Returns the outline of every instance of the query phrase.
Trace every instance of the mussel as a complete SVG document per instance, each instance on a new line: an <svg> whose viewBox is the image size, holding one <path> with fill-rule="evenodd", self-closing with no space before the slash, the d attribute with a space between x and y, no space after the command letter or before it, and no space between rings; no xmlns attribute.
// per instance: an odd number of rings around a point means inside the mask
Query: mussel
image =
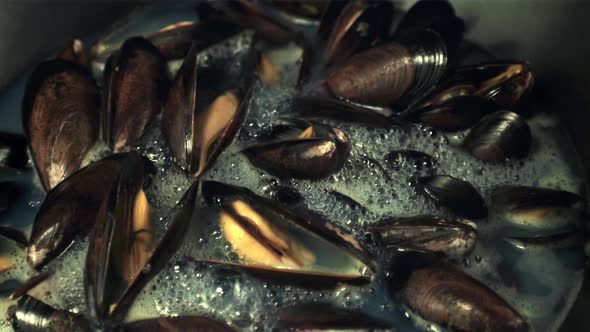
<svg viewBox="0 0 590 332"><path fill-rule="evenodd" d="M408 252L398 256L393 263L393 276L389 282L391 294L399 300L412 311L424 319L438 324L453 331L461 331L470 332L481 331L491 332L528 331L528 324L507 302L487 287L456 267L441 260L438 256L420 252Z"/></svg>
<svg viewBox="0 0 590 332"><path fill-rule="evenodd" d="M381 246L389 248L396 248L400 250L416 250L442 253L448 256L455 257L461 257L470 253L474 247L477 241L477 227L475 223L469 220L453 217L447 217L428 215L420 215L418 216L395 218L387 218L378 222L377 224L368 226L368 230Z"/></svg>
<svg viewBox="0 0 590 332"><path fill-rule="evenodd" d="M327 303L306 303L283 308L278 310L275 316L277 321L274 328L284 331L324 331L343 330L366 331L395 331L392 325L388 323L364 313L350 309L337 307Z"/></svg>
<svg viewBox="0 0 590 332"><path fill-rule="evenodd" d="M337 171L343 166L349 154L351 146L348 136L340 129L317 123L300 120L286 120L292 126L293 134L287 134L277 140L255 144L244 149L243 153L247 156L252 164L267 171L271 174L280 178L294 177L294 178L317 179L324 178Z"/></svg>
<svg viewBox="0 0 590 332"><path fill-rule="evenodd" d="M150 319L135 321L130 323L126 323L115 329L118 332L141 332L145 331L158 332L174 332L178 331L189 332L203 332L207 331L230 332L234 332L235 330L223 322L209 318L200 316L180 316L176 317L161 317Z"/></svg>
<svg viewBox="0 0 590 332"><path fill-rule="evenodd" d="M452 210L455 214L469 218L473 218L477 219L486 217L488 212L485 202L479 193L470 183L447 175L434 175L419 178L418 182L421 189L439 204Z"/></svg>
<svg viewBox="0 0 590 332"><path fill-rule="evenodd" d="M506 185L504 186L496 187L492 193L492 203L495 211L507 221L511 224L523 229L537 231L547 231L553 233L572 230L578 225L582 212L573 206L582 199L578 195L570 192L545 188Z"/></svg>
<svg viewBox="0 0 590 332"><path fill-rule="evenodd" d="M28 242L27 238L23 232L19 229L8 226L6 226L2 225L1 227L0 225L0 236L2 236L8 239L13 241L18 245L23 248L27 248Z"/></svg>
<svg viewBox="0 0 590 332"><path fill-rule="evenodd" d="M525 93L531 90L534 83L533 73L526 62L505 60L478 64L456 68L449 77L445 78L441 84L432 95L427 98L427 103L436 104L453 97L461 95L471 95L480 96L491 100L503 108L512 108L521 98Z"/></svg>
<svg viewBox="0 0 590 332"><path fill-rule="evenodd" d="M14 202L16 202L21 196L24 191L22 185L14 181L0 181L0 214L1 214L10 209Z"/></svg>
<svg viewBox="0 0 590 332"><path fill-rule="evenodd" d="M350 100L370 105L387 106L395 103L407 106L426 93L431 87L437 83L446 68L447 60L447 51L444 42L438 34L431 30L413 29L402 32L398 35L397 40L376 46L353 56L346 61L327 78L323 85L336 97Z"/></svg>
<svg viewBox="0 0 590 332"><path fill-rule="evenodd" d="M21 169L26 168L28 163L27 146L27 139L23 136L15 134L7 133L0 133L0 165L17 169Z"/></svg>
<svg viewBox="0 0 590 332"><path fill-rule="evenodd" d="M124 42L120 51L110 56L106 63L103 79L103 85L105 89L102 114L102 126L103 138L114 152L125 152L130 150L140 139L151 122L161 111L167 97L169 85L166 61L155 46L142 37L133 37Z"/></svg>
<svg viewBox="0 0 590 332"><path fill-rule="evenodd" d="M296 212L276 202L256 195L247 189L206 180L203 184L203 195L210 206L215 207L213 219L221 233L239 258L235 261L228 261L228 258L197 257L197 261L219 264L240 268L255 275L289 283L303 282L314 287L316 282L332 286L342 283L353 284L361 284L368 281L374 268L374 263L364 248L352 235L309 211L305 212L299 208Z"/></svg>
<svg viewBox="0 0 590 332"><path fill-rule="evenodd" d="M13 291L7 298L7 300L14 300L19 298L25 295L31 290L46 280L53 275L53 272L45 271L34 276L25 281L22 285Z"/></svg>
<svg viewBox="0 0 590 332"><path fill-rule="evenodd" d="M386 164L396 170L406 167L410 167L416 170L428 169L432 169L438 165L438 161L432 156L424 152L413 150L395 150L388 153L384 156L384 160Z"/></svg>
<svg viewBox="0 0 590 332"><path fill-rule="evenodd" d="M142 158L135 152L115 154L93 163L73 174L49 192L45 198L38 212L32 229L27 252L27 262L35 268L40 268L61 254L72 242L78 236L83 236L91 230L95 222L95 216L103 200L106 196L112 184L118 177L123 165ZM139 173L145 172L144 168L150 166L142 161L142 163L138 163Z"/></svg>
<svg viewBox="0 0 590 332"><path fill-rule="evenodd" d="M88 332L92 331L90 322L82 316L65 311L58 310L36 299L25 295L14 305L8 308L8 318L15 332L43 332L47 331L56 332Z"/></svg>
<svg viewBox="0 0 590 332"><path fill-rule="evenodd" d="M440 103L428 105L411 111L404 117L415 122L423 123L432 127L446 131L456 131L469 128L474 125L485 116L499 110L497 104L490 100L479 96L458 96L446 100Z"/></svg>
<svg viewBox="0 0 590 332"><path fill-rule="evenodd" d="M96 217L96 226L91 238L86 260L86 267L84 273L86 302L92 317L99 320L111 318L117 321L123 320L135 298L143 288L167 263L181 245L188 229L195 207L199 182L193 183L167 218L170 226L158 243L146 227L149 208L141 189L142 179L133 173L133 169L129 168L123 171L117 182L112 187L109 196L104 202Z"/></svg>
<svg viewBox="0 0 590 332"><path fill-rule="evenodd" d="M323 13L329 2L327 1L305 0L300 1L282 0L272 0L272 5L284 12L288 15L296 16L298 21L308 21L306 20L316 21L320 19Z"/></svg>
<svg viewBox="0 0 590 332"><path fill-rule="evenodd" d="M199 54L197 48L194 44L175 77L162 117L162 132L169 146L177 164L195 176L199 176L210 167L221 153L233 140L240 128L245 117L249 103L252 79L249 74L244 74L240 82L230 85L223 77L223 73L216 68L207 67L203 66L204 57ZM247 32L243 37L251 44L253 36ZM250 59L246 59L244 66L248 67Z"/></svg>
<svg viewBox="0 0 590 332"><path fill-rule="evenodd" d="M525 120L515 113L506 111L501 111L487 115L469 131L463 142L463 146L476 157L485 161L503 161L508 158L522 158L526 156L531 148L532 140L531 130Z"/></svg>
<svg viewBox="0 0 590 332"><path fill-rule="evenodd" d="M44 189L48 191L74 172L79 169L86 154L93 145L99 134L99 118L100 96L96 83L89 71L74 63L63 60L51 60L38 65L28 81L22 105L23 126L31 147L32 156Z"/></svg>

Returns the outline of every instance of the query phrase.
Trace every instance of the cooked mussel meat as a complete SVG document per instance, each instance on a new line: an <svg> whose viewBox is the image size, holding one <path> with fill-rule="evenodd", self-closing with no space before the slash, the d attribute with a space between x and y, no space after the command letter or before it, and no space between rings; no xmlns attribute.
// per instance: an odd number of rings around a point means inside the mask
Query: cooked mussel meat
<svg viewBox="0 0 590 332"><path fill-rule="evenodd" d="M419 122L435 128L447 131L456 131L469 128L477 123L485 116L499 110L497 104L490 100L479 96L458 96L446 100L440 103L433 104L415 109L408 113L405 118L415 122Z"/></svg>
<svg viewBox="0 0 590 332"><path fill-rule="evenodd" d="M244 149L243 153L247 156L252 164L267 171L271 174L280 178L292 177L296 178L315 179L323 178L340 170L349 155L351 144L347 135L340 129L317 123L300 120L288 120L292 125L293 133L286 134L277 140L255 144Z"/></svg>
<svg viewBox="0 0 590 332"><path fill-rule="evenodd" d="M532 71L527 63L518 61L495 61L456 68L449 77L445 78L441 84L433 94L427 99L427 103L435 104L450 98L460 95L471 95L480 96L492 100L500 106L506 108L512 108L521 98L526 92L530 91L534 83Z"/></svg>
<svg viewBox="0 0 590 332"><path fill-rule="evenodd" d="M63 60L50 60L38 65L28 80L22 106L23 126L31 147L31 153L44 190L48 191L74 172L79 169L86 154L93 145L99 134L99 118L100 96L98 88L89 71L74 63Z"/></svg>
<svg viewBox="0 0 590 332"><path fill-rule="evenodd" d="M485 202L480 194L470 183L447 175L435 175L418 178L419 188L439 204L452 210L455 214L469 218L473 218L477 219L486 217L488 212Z"/></svg>
<svg viewBox="0 0 590 332"><path fill-rule="evenodd" d="M530 230L543 231L560 232L564 230L571 230L578 226L582 211L574 206L582 199L578 195L570 192L545 188L506 185L504 186L496 187L492 193L492 202L495 212L502 216L505 220L518 227Z"/></svg>
<svg viewBox="0 0 590 332"><path fill-rule="evenodd" d="M396 40L376 46L353 56L346 61L327 78L323 85L336 97L371 105L386 106L394 104L409 105L413 103L439 81L446 67L447 59L447 52L445 44L439 35L431 30L416 29L401 32Z"/></svg>
<svg viewBox="0 0 590 332"><path fill-rule="evenodd" d="M239 82L232 86L227 86L227 82L223 78L223 73L213 68L203 66L204 57L200 56L197 48L194 44L186 57L182 66L176 74L162 118L162 132L169 146L177 164L185 169L194 176L199 176L210 167L221 153L234 139L241 126L246 114L251 93L251 77L245 77ZM252 43L252 35L248 34L244 37Z"/></svg>
<svg viewBox="0 0 590 332"><path fill-rule="evenodd" d="M274 327L280 330L289 331L324 331L343 330L366 331L396 331L390 323L381 320L364 313L346 308L342 308L326 303L305 303L284 308L278 310L275 316L277 321Z"/></svg>
<svg viewBox="0 0 590 332"><path fill-rule="evenodd" d="M399 255L394 261L392 275L389 283L392 294L413 312L424 319L438 324L453 331L500 331L504 332L513 331L528 331L528 323L506 301L490 289L458 268L441 260L438 256L420 252L410 252Z"/></svg>
<svg viewBox="0 0 590 332"><path fill-rule="evenodd" d="M56 332L88 332L92 331L90 322L86 320L83 316L66 311L58 310L34 298L25 295L14 305L8 308L8 319L16 332L43 332L47 331Z"/></svg>
<svg viewBox="0 0 590 332"><path fill-rule="evenodd" d="M61 254L72 242L78 236L84 236L92 229L95 222L95 216L103 200L107 195L112 184L118 177L122 166L142 158L135 152L120 154L115 154L93 163L73 174L49 192L45 198L38 212L32 229L27 252L27 261L35 268L40 268ZM149 166L146 161L136 165L139 169L138 174L145 172L144 168Z"/></svg>
<svg viewBox="0 0 590 332"><path fill-rule="evenodd" d="M472 154L479 159L486 161L503 161L509 158L522 158L526 156L531 148L532 140L531 130L525 120L515 113L506 111L499 111L486 116L470 130L463 142L463 146Z"/></svg>
<svg viewBox="0 0 590 332"><path fill-rule="evenodd" d="M315 281L333 284L344 283L357 284L367 282L374 268L374 263L366 251L352 235L314 214L305 212L301 208L296 212L274 201L256 195L246 188L235 187L217 182L208 181L203 183L203 195L210 206L215 207L214 219L221 233L239 258L235 261L228 261L228 258L197 257L197 260L240 267L258 276L271 278L279 281L282 274L286 282L297 282L300 278L313 285Z"/></svg>
<svg viewBox="0 0 590 332"><path fill-rule="evenodd" d="M103 138L114 152L127 152L139 141L148 126L161 111L166 99L169 87L167 69L165 60L156 47L144 38L140 37L134 37L127 40L122 46L120 51L114 54L107 60L103 78L103 85L105 89L102 114L102 124Z"/></svg>
<svg viewBox="0 0 590 332"><path fill-rule="evenodd" d="M477 227L475 223L469 220L455 217L446 217L430 215L421 215L409 217L387 218L378 222L377 224L368 226L368 230L381 246L388 248L396 248L400 250L416 250L442 253L448 256L455 257L461 257L470 253L474 247L477 241Z"/></svg>

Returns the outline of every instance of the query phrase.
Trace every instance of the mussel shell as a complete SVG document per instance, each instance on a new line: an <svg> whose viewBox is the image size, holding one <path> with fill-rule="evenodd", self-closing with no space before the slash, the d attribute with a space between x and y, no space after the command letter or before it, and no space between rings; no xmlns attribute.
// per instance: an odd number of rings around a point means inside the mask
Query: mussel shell
<svg viewBox="0 0 590 332"><path fill-rule="evenodd" d="M196 200L198 196L199 182L195 181L191 186L184 194L172 211L166 218L166 222L170 225L165 234L151 254L148 259L144 269L136 277L126 290L112 311L112 317L119 321L124 319L128 310L137 296L149 281L157 275L166 265L183 243L184 239L188 230L197 204Z"/></svg>
<svg viewBox="0 0 590 332"><path fill-rule="evenodd" d="M385 113L382 109L369 107L364 105L336 99L318 96L298 96L292 99L292 106L295 112L300 116L307 119L319 119L323 118L349 122L358 123L381 128L388 128L400 126L400 122L391 117L391 112Z"/></svg>
<svg viewBox="0 0 590 332"><path fill-rule="evenodd" d="M43 332L47 331L56 332L91 332L90 323L84 317L65 311L60 311L55 309L48 305L28 296L23 296L16 305L9 307L8 312L8 319L16 332Z"/></svg>
<svg viewBox="0 0 590 332"><path fill-rule="evenodd" d="M221 73L200 68L199 48L193 44L174 80L162 117L162 133L170 147L176 163L193 175L198 176L208 169L222 152L234 139L241 127L246 115L252 91L251 86L251 77L244 77L239 87L220 91L218 87L211 87L214 77L224 77Z"/></svg>
<svg viewBox="0 0 590 332"><path fill-rule="evenodd" d="M31 290L46 280L53 275L53 272L45 271L34 276L30 278L26 281L19 287L12 292L7 298L7 300L14 300L19 298L27 294Z"/></svg>
<svg viewBox="0 0 590 332"><path fill-rule="evenodd" d="M10 209L13 204L20 198L24 190L21 185L16 182L10 181L0 181L0 214L1 214Z"/></svg>
<svg viewBox="0 0 590 332"><path fill-rule="evenodd" d="M419 178L418 181L421 189L439 204L452 210L456 214L468 218L473 218L477 219L486 217L488 212L485 202L479 192L469 183L447 175L434 175Z"/></svg>
<svg viewBox="0 0 590 332"><path fill-rule="evenodd" d="M289 178L318 179L326 177L341 169L349 154L351 146L349 138L342 130L324 125L309 123L310 127L316 134L310 138L292 138L273 142L256 144L247 148L242 151L254 166L263 169L271 174L280 178Z"/></svg>
<svg viewBox="0 0 590 332"><path fill-rule="evenodd" d="M68 43L68 45L57 54L56 58L73 62L78 64L84 67L89 67L89 58L83 42L79 39L74 39Z"/></svg>
<svg viewBox="0 0 590 332"><path fill-rule="evenodd" d="M26 136L30 141L32 156L44 189L48 191L79 168L86 154L97 138L99 133L99 117L100 97L98 88L89 71L74 63L63 60L50 60L39 65L34 71L27 84L22 106L23 126Z"/></svg>
<svg viewBox="0 0 590 332"><path fill-rule="evenodd" d="M385 1L350 0L348 1L330 1L322 16L318 32L318 36L320 41L325 44L325 48L321 60L322 65L328 65L334 63L339 63L356 53L366 49L383 39L388 35L393 12L393 7L392 3Z"/></svg>
<svg viewBox="0 0 590 332"><path fill-rule="evenodd" d="M469 220L452 217L445 217L429 215L422 215L418 216L397 218L389 218L379 221L377 224L368 226L368 230L378 242L382 246L396 248L400 250L415 250L442 253L448 256L457 257L465 256L472 251L477 241L477 227L475 223Z"/></svg>
<svg viewBox="0 0 590 332"><path fill-rule="evenodd" d="M27 168L26 167L28 163L27 146L28 145L27 140L24 136L8 133L0 133L0 165L14 168L19 169Z"/></svg>
<svg viewBox="0 0 590 332"><path fill-rule="evenodd" d="M481 120L485 116L499 110L497 104L485 98L477 96L457 96L444 101L440 103L426 106L413 110L405 117L415 122L420 122L432 127L446 131L457 131L471 127Z"/></svg>
<svg viewBox="0 0 590 332"><path fill-rule="evenodd" d="M522 158L526 156L531 148L532 140L531 130L525 120L515 113L506 111L499 111L486 116L470 130L463 142L463 146L476 157L485 161L503 161L508 158Z"/></svg>
<svg viewBox="0 0 590 332"><path fill-rule="evenodd" d="M296 189L286 186L276 185L278 186L271 186L264 189L266 195L282 204L289 205L296 205L302 202L304 198Z"/></svg>
<svg viewBox="0 0 590 332"><path fill-rule="evenodd" d="M363 331L385 331L394 331L393 326L389 323L383 321L364 313L346 308L337 307L327 303L305 303L279 309L274 316L277 321L274 327L281 330L288 331L310 331L346 330Z"/></svg>
<svg viewBox="0 0 590 332"><path fill-rule="evenodd" d="M547 207L566 207L571 206L577 203L581 200L580 196L571 192L546 188L508 185L505 185L494 188L492 195L493 204L499 209L512 210L522 208Z"/></svg>
<svg viewBox="0 0 590 332"><path fill-rule="evenodd" d="M457 268L443 261L437 256L419 252L410 252L398 256L393 263L393 276L389 282L391 294L424 319L441 325L454 331L523 331L528 331L528 324L505 300L484 285Z"/></svg>
<svg viewBox="0 0 590 332"><path fill-rule="evenodd" d="M246 205L260 216L256 217L258 223L268 223L269 228L280 227L280 232L276 231L278 236L288 237L279 241L289 241L292 231L304 232L306 236L301 239L302 243L314 242L318 245L324 246L324 250L337 250L339 255L343 255L355 260L346 264L352 264L356 268L361 266L365 269L372 270L361 273L354 272L348 276L354 279L366 279L365 272L374 271L375 263L364 247L349 233L312 212L299 207L295 211L274 201L256 195L246 188L237 187L213 181L205 181L203 185L203 196L209 205L218 206L235 218L243 219L242 215L247 211L237 211L232 203L241 202L240 205ZM293 272L311 275L314 274L321 275L324 270L310 270L305 265L299 270L293 270ZM298 229L287 230L287 225ZM252 234L251 237L259 237L260 234ZM262 242L260 246L266 246L267 242ZM273 266L266 269L274 270ZM269 239L274 242L278 239ZM338 272L327 274L338 274Z"/></svg>
<svg viewBox="0 0 590 332"><path fill-rule="evenodd" d="M464 93L476 95L492 100L500 106L504 108L512 108L521 98L525 93L531 90L534 84L534 80L532 72L528 64L521 61L503 60L501 61L487 62L475 65L470 65L457 68L444 80L433 95L428 99L434 101L447 98L458 93Z"/></svg>
<svg viewBox="0 0 590 332"><path fill-rule="evenodd" d="M440 37L434 32L430 30L411 30L402 32L397 42L389 42L369 49L353 56L327 78L324 84L332 94L338 97L370 105L385 106L395 103L409 104L427 92L441 77L445 69L447 61L447 53L446 48Z"/></svg>
<svg viewBox="0 0 590 332"><path fill-rule="evenodd" d="M160 112L168 94L169 85L166 61L157 48L147 40L141 37L132 37L124 42L120 51L110 56L106 63L103 79L103 85L106 91L103 96L102 124L103 138L114 152L122 152L129 151L133 145L137 144L148 126Z"/></svg>
<svg viewBox="0 0 590 332"><path fill-rule="evenodd" d="M454 9L449 1L443 0L421 0L412 6L404 16L397 28L398 31L414 28L425 28L433 30L443 37L445 43L453 53L463 38L463 34L465 29L465 25L461 18L457 17Z"/></svg>
<svg viewBox="0 0 590 332"><path fill-rule="evenodd" d="M329 3L329 1L305 0L300 1L282 0L271 0L272 4L276 7L287 13L307 20L319 20L321 17L325 9Z"/></svg>
<svg viewBox="0 0 590 332"><path fill-rule="evenodd" d="M0 236L2 236L13 241L23 248L27 248L28 242L26 235L20 230L9 226L5 226L1 225L0 228Z"/></svg>
<svg viewBox="0 0 590 332"><path fill-rule="evenodd" d="M346 206L351 209L358 211L356 212L364 213L368 212L367 208L366 208L360 203L351 197L340 192L333 190L325 190L327 194L331 195L332 196L337 199L340 203Z"/></svg>
<svg viewBox="0 0 590 332"><path fill-rule="evenodd" d="M92 229L95 221L95 216L99 209L101 203L108 193L112 183L116 180L123 165L132 154L138 155L134 152L120 154L116 154L93 163L73 174L53 189L49 191L38 212L32 229L27 252L27 262L35 268L40 268L61 254L72 242L78 236L84 236Z"/></svg>
<svg viewBox="0 0 590 332"><path fill-rule="evenodd" d="M110 316L112 306L118 304L123 294L143 267L141 259L136 259L134 248L135 243L142 240L135 231L135 204L148 176L144 168L144 161L139 154L130 154L126 161L121 167L120 173L109 189L94 217L95 221L94 230L90 238L84 273L86 301L92 317L101 320ZM149 252L140 254L148 255L151 253L150 248L138 248ZM150 232L149 226L145 231ZM145 245L150 247L150 242Z"/></svg>
<svg viewBox="0 0 590 332"><path fill-rule="evenodd" d="M121 326L115 329L115 331L122 332L142 332L146 331L155 332L177 332L175 331L192 332L217 331L222 332L234 332L235 330L223 322L209 318L200 316L179 316L177 317L162 317L136 321L124 324Z"/></svg>

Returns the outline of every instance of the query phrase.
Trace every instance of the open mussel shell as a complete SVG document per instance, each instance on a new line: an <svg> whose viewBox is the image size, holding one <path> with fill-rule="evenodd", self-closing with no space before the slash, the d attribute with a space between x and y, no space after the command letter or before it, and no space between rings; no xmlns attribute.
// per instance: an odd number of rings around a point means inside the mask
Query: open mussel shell
<svg viewBox="0 0 590 332"><path fill-rule="evenodd" d="M47 331L58 332L88 332L92 331L90 322L86 320L83 316L65 311L58 310L34 298L25 295L14 305L8 308L7 316L15 332L43 332Z"/></svg>
<svg viewBox="0 0 590 332"><path fill-rule="evenodd" d="M421 0L412 6L404 16L402 20L397 27L398 31L414 28L424 28L436 31L444 40L450 51L449 53L453 53L463 39L463 34L465 29L465 25L461 18L457 17L454 9L449 1L443 0Z"/></svg>
<svg viewBox="0 0 590 332"><path fill-rule="evenodd" d="M214 70L209 71L202 66L203 57L199 55L197 46L194 44L176 75L162 117L162 133L169 146L177 164L195 176L199 176L211 166L222 152L234 139L241 127L250 102L252 78L250 74L245 74L238 86L227 88L218 82L223 75ZM247 38L252 43L252 35ZM247 58L245 62L251 61Z"/></svg>
<svg viewBox="0 0 590 332"><path fill-rule="evenodd" d="M292 103L292 107L295 113L299 116L306 119L331 119L341 121L363 124L370 126L382 128L390 128L399 126L402 124L392 117L392 111L386 108L375 107L331 98L323 96L298 96L293 98Z"/></svg>
<svg viewBox="0 0 590 332"><path fill-rule="evenodd" d="M368 282L374 270L374 263L366 250L351 234L331 223L301 209L296 212L276 202L256 195L247 189L211 181L203 182L203 195L208 204L217 207L215 222L219 224L219 229L233 250L240 258L235 261L220 261L216 263L243 267L247 272L278 279L283 275L292 279L303 279L313 285L315 278L320 282L334 284L344 283L359 284ZM205 256L204 261L214 261Z"/></svg>
<svg viewBox="0 0 590 332"><path fill-rule="evenodd" d="M5 133L0 133L0 165L18 169L22 169L26 168L28 163L27 146L27 139L23 136L17 134Z"/></svg>
<svg viewBox="0 0 590 332"><path fill-rule="evenodd" d="M498 295L486 286L451 264L445 262L438 256L432 254L420 252L407 252L396 257L392 266L392 277L389 282L390 290L393 296L400 301L412 311L424 319L440 325L453 331L469 331L506 332L513 331L523 332L528 331L528 324L520 314Z"/></svg>
<svg viewBox="0 0 590 332"><path fill-rule="evenodd" d="M416 250L441 253L451 257L461 257L470 253L473 249L477 241L477 227L475 223L469 220L455 217L447 217L428 215L419 215L419 216L395 218L388 218L380 221L376 224L368 226L368 230L379 245L388 248L396 248L399 250Z"/></svg>
<svg viewBox="0 0 590 332"><path fill-rule="evenodd" d="M155 246L153 223L150 212L149 203L143 189L148 176L143 167L144 161L140 155L136 155L123 165L118 177L109 190L95 216L94 232L90 239L85 271L85 281L86 299L92 317L102 319L109 317L112 306L120 301L122 295L144 267Z"/></svg>
<svg viewBox="0 0 590 332"><path fill-rule="evenodd" d="M477 96L458 96L449 99L437 104L433 104L415 109L408 113L405 118L414 122L422 123L432 127L446 131L456 131L469 128L476 124L485 116L499 110L497 104L485 98Z"/></svg>
<svg viewBox="0 0 590 332"><path fill-rule="evenodd" d="M87 153L97 139L99 132L99 118L100 96L98 88L89 71L75 63L63 60L49 60L36 67L27 84L22 106L23 126L31 148L32 156L44 189L48 191L78 169Z"/></svg>
<svg viewBox="0 0 590 332"><path fill-rule="evenodd" d="M258 143L248 147L242 151L248 158L252 164L280 178L291 178L318 179L326 177L340 170L347 159L352 145L347 135L340 129L317 123L312 123L305 121L296 121L293 124L294 134L274 141Z"/></svg>
<svg viewBox="0 0 590 332"><path fill-rule="evenodd" d="M351 57L330 75L323 84L328 90L337 97L370 105L385 106L397 103L404 105L409 105L428 91L434 85L438 82L446 67L447 59L447 53L445 44L436 32L429 30L415 29L400 33L397 40L379 45Z"/></svg>
<svg viewBox="0 0 590 332"><path fill-rule="evenodd" d="M470 183L447 175L435 175L418 178L419 187L429 196L439 204L448 208L456 214L462 217L479 219L487 216L488 210L484 200L481 195Z"/></svg>
<svg viewBox="0 0 590 332"><path fill-rule="evenodd" d="M532 135L529 127L525 120L515 113L507 111L499 111L486 116L471 129L463 141L463 146L472 154L479 159L486 161L503 161L509 158L523 158L528 154L532 143Z"/></svg>
<svg viewBox="0 0 590 332"><path fill-rule="evenodd" d="M461 95L474 95L483 97L493 101L503 108L512 108L521 98L524 94L532 89L534 82L532 71L527 63L519 61L504 60L465 66L457 68L447 77L443 81L433 94L427 98L429 103L436 103L454 96Z"/></svg>
<svg viewBox="0 0 590 332"><path fill-rule="evenodd" d="M385 1L350 0L348 1L330 1L322 16L318 31L319 41L325 44L325 48L321 57L320 62L324 65L341 62L357 52L364 50L372 46L380 40L384 39L388 35L393 15L393 7L392 3Z"/></svg>
<svg viewBox="0 0 590 332"><path fill-rule="evenodd" d="M305 303L279 309L274 316L277 321L274 327L282 331L331 331L335 330L372 331L396 331L390 323L385 322L369 315L355 310L337 307L327 303Z"/></svg>
<svg viewBox="0 0 590 332"><path fill-rule="evenodd" d="M200 18L207 20L216 20L229 22L255 31L259 37L270 42L281 44L296 40L299 36L299 32L269 14L248 0L222 0L220 1L211 0L200 3L197 9Z"/></svg>
<svg viewBox="0 0 590 332"><path fill-rule="evenodd" d="M112 216L105 216L105 212L115 205L121 205L116 196L110 196L97 217L97 225L93 234L87 256L85 274L85 292L87 305L90 309L91 316L100 319L111 318L117 321L123 320L136 297L148 282L161 271L182 244L192 219L199 187L199 182L194 182L181 199L166 219L170 226L160 241L156 244L154 240L148 242L145 233L145 229L134 230L129 228L120 230L118 235L112 233L120 228L116 223L129 223L138 220L137 215L132 216L134 220L130 220L121 215L118 209L113 212ZM127 178L131 182L120 181L118 186L113 186L113 193L123 194L130 189L137 188L137 179ZM114 248L125 246L133 250L129 252L114 251ZM115 241L126 242L117 244ZM127 269L120 268L127 265ZM137 212L137 199L135 199Z"/></svg>
<svg viewBox="0 0 590 332"><path fill-rule="evenodd" d="M27 261L35 268L40 268L58 256L74 241L77 236L84 236L93 228L95 217L103 200L107 195L112 184L118 177L123 165L141 157L134 152L119 154L115 154L93 163L73 174L49 192L45 198L38 212L32 229L27 252ZM140 167L147 167L146 164Z"/></svg>
<svg viewBox="0 0 590 332"><path fill-rule="evenodd" d="M236 331L225 323L220 321L205 317L199 316L180 316L176 317L160 317L151 319L141 320L123 324L113 330L117 332L142 332L146 331L155 332L174 332L178 331L189 332L202 332L207 331L230 332Z"/></svg>
<svg viewBox="0 0 590 332"><path fill-rule="evenodd" d="M573 206L582 199L578 195L570 192L559 190L522 186L514 186L508 185L495 188L492 193L492 203L495 212L501 215L503 219L513 225L526 230L539 231L549 231L553 233L572 230L578 226L582 213L580 209Z"/></svg>
<svg viewBox="0 0 590 332"><path fill-rule="evenodd" d="M69 42L67 46L59 52L56 56L56 58L73 62L78 64L84 67L89 67L89 57L83 42L79 39L74 39Z"/></svg>
<svg viewBox="0 0 590 332"><path fill-rule="evenodd" d="M106 63L103 79L103 85L105 89L102 114L102 124L103 138L114 152L123 152L128 151L139 141L148 126L161 111L167 96L169 85L166 61L155 46L142 37L133 37L124 42L120 51L110 56Z"/></svg>

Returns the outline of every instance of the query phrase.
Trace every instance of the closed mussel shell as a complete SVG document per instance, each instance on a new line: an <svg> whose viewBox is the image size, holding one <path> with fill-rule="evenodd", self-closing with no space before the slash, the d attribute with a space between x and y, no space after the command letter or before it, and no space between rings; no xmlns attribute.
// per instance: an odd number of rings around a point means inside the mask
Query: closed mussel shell
<svg viewBox="0 0 590 332"><path fill-rule="evenodd" d="M400 255L394 260L392 274L389 284L392 295L399 300L413 312L424 319L438 324L453 331L485 331L489 332L528 331L528 324L518 312L508 303L486 286L451 264L445 262L438 256L431 254L419 252L409 252Z"/></svg>
<svg viewBox="0 0 590 332"><path fill-rule="evenodd" d="M26 136L29 140L33 159L42 184L44 189L48 191L74 172L79 169L86 154L93 145L99 134L99 117L100 97L98 88L89 71L73 62L62 60L49 60L37 66L27 83L22 107L23 125Z"/></svg>
<svg viewBox="0 0 590 332"><path fill-rule="evenodd" d="M147 40L141 37L132 37L123 44L120 51L110 56L106 64L103 78L105 90L103 96L102 124L103 138L114 152L122 152L129 151L140 139L149 125L161 111L168 93L169 84L166 61L157 48Z"/></svg>
<svg viewBox="0 0 590 332"><path fill-rule="evenodd" d="M249 159L252 164L267 171L271 174L280 178L292 177L310 179L317 179L325 177L339 170L346 160L350 151L350 141L347 135L341 130L337 128L315 123L304 123L305 125L295 137L289 137L266 143L259 143L246 148L242 151Z"/></svg>
<svg viewBox="0 0 590 332"><path fill-rule="evenodd" d="M447 175L435 175L418 178L419 186L424 192L439 204L452 210L455 214L469 218L473 218L477 219L486 217L488 212L486 204L481 195L470 183Z"/></svg>
<svg viewBox="0 0 590 332"><path fill-rule="evenodd" d="M464 256L472 251L477 241L477 227L475 223L469 220L453 217L447 217L428 215L421 215L412 217L390 218L379 221L377 224L368 226L368 231L376 238L380 245L389 248L396 248L400 250L417 250L441 253L448 256L457 257Z"/></svg>
<svg viewBox="0 0 590 332"><path fill-rule="evenodd" d="M525 120L515 113L507 111L499 111L486 116L471 129L463 141L463 145L471 154L480 159L486 161L503 161L509 158L523 158L528 154L532 143L532 138L531 131Z"/></svg>
<svg viewBox="0 0 590 332"><path fill-rule="evenodd" d="M14 305L8 308L8 319L16 332L43 332L47 331L62 332L88 332L92 331L90 322L86 320L83 316L66 311L58 310L36 299L25 295Z"/></svg>

